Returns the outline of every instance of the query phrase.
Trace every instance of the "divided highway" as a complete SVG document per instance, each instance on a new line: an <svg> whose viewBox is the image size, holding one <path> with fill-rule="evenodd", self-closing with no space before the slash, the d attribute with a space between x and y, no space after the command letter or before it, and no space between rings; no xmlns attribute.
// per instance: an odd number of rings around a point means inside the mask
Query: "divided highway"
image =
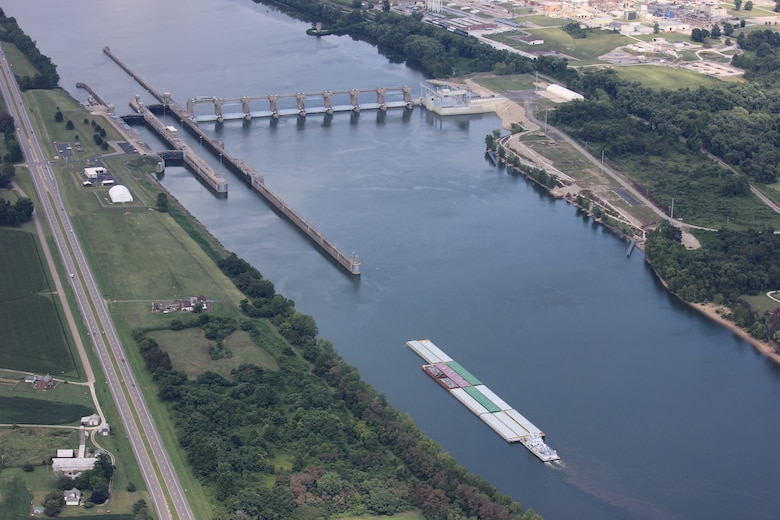
<svg viewBox="0 0 780 520"><path fill-rule="evenodd" d="M194 515L186 499L183 489L165 449L142 393L138 388L132 371L124 361L125 357L122 346L107 307L66 212L52 167L41 147L24 105L22 97L4 54L0 49L0 90L8 108L17 125L17 137L25 157L40 203L36 211L45 215L71 283L80 312L87 327L109 387L145 481L154 508L160 520L194 520Z"/></svg>

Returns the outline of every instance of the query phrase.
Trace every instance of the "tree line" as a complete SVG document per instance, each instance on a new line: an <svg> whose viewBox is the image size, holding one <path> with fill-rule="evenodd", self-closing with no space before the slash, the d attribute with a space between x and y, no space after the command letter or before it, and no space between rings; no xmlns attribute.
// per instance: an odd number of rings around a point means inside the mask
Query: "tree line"
<svg viewBox="0 0 780 520"><path fill-rule="evenodd" d="M0 7L0 40L14 44L19 50L30 62L37 71L35 76L15 76L21 90L36 89L52 89L57 87L59 82L59 76L53 63L49 57L40 53L35 42L19 28L16 19L12 17L6 17L4 11Z"/></svg>
<svg viewBox="0 0 780 520"><path fill-rule="evenodd" d="M369 14L359 8L347 9L337 7L331 3L308 0L252 0L258 3L272 5L299 13L306 18L324 22L331 33L363 39L377 46L380 52L394 59L406 61L418 68L428 77L446 77L473 72L495 71L500 74L524 73L533 71L536 67L533 60L480 43L477 39L459 35L432 24L423 22L421 13L405 16L385 9Z"/></svg>
<svg viewBox="0 0 780 520"><path fill-rule="evenodd" d="M362 381L356 369L343 361L330 342L319 338L315 320L296 311L293 302L275 293L273 285L248 263L231 253L220 262L220 267L248 296L240 303L246 317L239 320L202 313L171 321L171 329L199 328L216 343L238 330L244 331L275 358L278 370L243 364L232 370L229 378L208 371L192 379L175 369L164 347L139 330L135 335L146 365L158 387L159 397L169 404L179 440L197 477L214 498L219 518L257 518L286 520L326 518L337 515L391 514L418 509L429 519L471 518L509 520L540 518L465 470L414 426L410 418L391 407L382 395ZM287 341L270 341L265 323L270 322ZM289 459L289 466L279 463Z"/></svg>

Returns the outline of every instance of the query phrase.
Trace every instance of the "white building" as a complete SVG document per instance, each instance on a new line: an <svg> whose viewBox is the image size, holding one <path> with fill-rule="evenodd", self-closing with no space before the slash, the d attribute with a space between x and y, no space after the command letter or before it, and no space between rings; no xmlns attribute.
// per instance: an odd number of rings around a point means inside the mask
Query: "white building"
<svg viewBox="0 0 780 520"><path fill-rule="evenodd" d="M133 202L133 198L129 191L125 186L121 185L116 185L109 189L109 196L112 203L118 203Z"/></svg>
<svg viewBox="0 0 780 520"><path fill-rule="evenodd" d="M59 472L71 477L79 476L83 472L93 469L97 460L95 457L87 457L85 458L52 458L52 470L55 472Z"/></svg>
<svg viewBox="0 0 780 520"><path fill-rule="evenodd" d="M86 178L91 179L97 179L99 175L103 175L107 174L107 170L102 167L92 167L90 168L84 168L84 174Z"/></svg>
<svg viewBox="0 0 780 520"><path fill-rule="evenodd" d="M568 89L560 85L554 84L550 84L546 89L547 93L557 98L559 98L565 101L582 100L584 99L584 96L574 91Z"/></svg>
<svg viewBox="0 0 780 520"><path fill-rule="evenodd" d="M80 502L81 496L81 491L76 488L72 488L64 491L64 497L65 505L69 505L78 506Z"/></svg>

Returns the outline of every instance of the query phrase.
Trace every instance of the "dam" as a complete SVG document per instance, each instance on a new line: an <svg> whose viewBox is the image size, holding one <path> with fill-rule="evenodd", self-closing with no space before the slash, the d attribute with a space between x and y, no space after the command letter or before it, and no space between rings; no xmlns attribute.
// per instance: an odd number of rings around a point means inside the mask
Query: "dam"
<svg viewBox="0 0 780 520"><path fill-rule="evenodd" d="M180 122L183 129L199 139L201 146L220 157L220 164L245 180L248 185L268 202L275 211L293 224L313 242L315 246L342 267L351 275L360 275L360 261L357 254L348 256L318 230L308 222L282 199L265 185L263 177L244 161L234 157L224 148L223 144L213 139L205 133L180 105L173 100L168 92L159 92L137 74L108 48L104 47L102 51L124 70L162 104L162 109ZM137 114L129 117L141 117L157 133L162 133L166 142L177 150L182 150L185 162L195 164L202 163L203 167L197 175L210 186L212 181L216 184L215 191L220 192L218 188L222 187L222 193L227 193L227 181L214 171L183 142L176 136L176 132L153 115L154 111L160 108L156 105L145 106L137 96L129 102ZM216 183L221 178L224 184Z"/></svg>

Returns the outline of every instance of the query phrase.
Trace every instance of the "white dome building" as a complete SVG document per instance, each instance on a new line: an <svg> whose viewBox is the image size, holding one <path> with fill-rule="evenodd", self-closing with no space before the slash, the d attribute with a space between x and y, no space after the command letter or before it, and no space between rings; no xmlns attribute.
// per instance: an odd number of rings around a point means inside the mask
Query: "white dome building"
<svg viewBox="0 0 780 520"><path fill-rule="evenodd" d="M133 198L129 191L125 186L121 185L116 185L109 189L108 193L112 203L118 203L133 202Z"/></svg>

